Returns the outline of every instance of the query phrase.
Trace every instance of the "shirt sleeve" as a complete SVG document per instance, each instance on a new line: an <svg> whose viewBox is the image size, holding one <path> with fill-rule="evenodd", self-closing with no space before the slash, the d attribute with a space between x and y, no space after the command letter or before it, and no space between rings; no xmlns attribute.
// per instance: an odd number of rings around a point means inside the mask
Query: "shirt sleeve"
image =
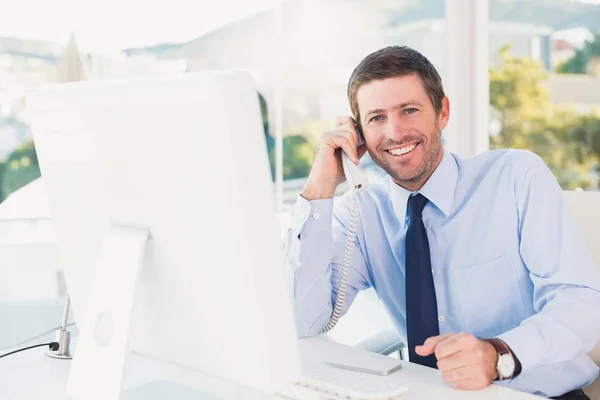
<svg viewBox="0 0 600 400"><path fill-rule="evenodd" d="M297 329L300 337L317 335L329 322L337 296L337 290L344 261L344 254L348 233L347 229L350 215L345 197L334 207L334 199L315 200L309 201L299 196L296 203L291 227L287 232L284 242L284 252L287 266L291 272L294 310ZM346 312L356 296L357 292L370 286L370 281L365 261L358 241L356 238L351 244L353 251L342 315ZM360 223L355 228L360 230Z"/></svg>
<svg viewBox="0 0 600 400"><path fill-rule="evenodd" d="M550 171L541 158L532 154L532 161L520 184L515 189L517 207L519 214L520 252L534 286L533 303L536 314L525 320L517 327L499 336L512 350L522 364L522 375L539 366L563 362L589 352L600 338L600 274L570 213L561 189Z"/></svg>

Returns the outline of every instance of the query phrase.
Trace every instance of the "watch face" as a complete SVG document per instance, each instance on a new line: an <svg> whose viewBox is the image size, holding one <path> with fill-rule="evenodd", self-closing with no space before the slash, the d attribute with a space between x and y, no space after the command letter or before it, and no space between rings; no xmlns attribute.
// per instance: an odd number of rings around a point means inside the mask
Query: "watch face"
<svg viewBox="0 0 600 400"><path fill-rule="evenodd" d="M498 371L499 375L503 378L508 378L512 376L514 372L515 368L515 364L514 360L512 356L508 354L503 354L500 358L498 362Z"/></svg>

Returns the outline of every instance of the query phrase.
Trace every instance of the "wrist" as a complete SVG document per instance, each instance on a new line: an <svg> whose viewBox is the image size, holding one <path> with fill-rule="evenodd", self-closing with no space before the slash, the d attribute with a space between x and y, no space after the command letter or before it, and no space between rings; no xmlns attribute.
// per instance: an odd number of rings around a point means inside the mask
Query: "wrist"
<svg viewBox="0 0 600 400"><path fill-rule="evenodd" d="M327 199L331 199L334 197L336 186L327 184L321 184L312 182L309 177L303 189L302 197L309 201L316 200Z"/></svg>
<svg viewBox="0 0 600 400"><path fill-rule="evenodd" d="M483 339L483 341L491 346L496 354L495 360L496 380L512 379L519 375L521 371L521 364L508 345L500 339L496 338L492 338L488 339Z"/></svg>
<svg viewBox="0 0 600 400"><path fill-rule="evenodd" d="M494 380L498 380L498 376L497 365L499 357L499 355L495 348L489 341L484 339L482 341L484 345L485 350L488 356L485 358L492 361L493 365L489 367L493 368L494 374Z"/></svg>

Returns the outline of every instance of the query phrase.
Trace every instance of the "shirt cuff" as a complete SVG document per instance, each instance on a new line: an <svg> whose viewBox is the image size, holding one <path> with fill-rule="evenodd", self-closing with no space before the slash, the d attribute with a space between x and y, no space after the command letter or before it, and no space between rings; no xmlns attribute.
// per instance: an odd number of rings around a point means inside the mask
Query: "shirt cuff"
<svg viewBox="0 0 600 400"><path fill-rule="evenodd" d="M535 326L525 324L517 327L502 334L497 337L503 341L508 345L515 356L519 361L521 365L521 375L537 367L542 361L545 351L544 343Z"/></svg>
<svg viewBox="0 0 600 400"><path fill-rule="evenodd" d="M298 237L301 232L320 231L331 231L332 223L333 203L333 199L322 199L309 201L300 195L299 195L296 202L292 222L292 230L294 234L294 237Z"/></svg>

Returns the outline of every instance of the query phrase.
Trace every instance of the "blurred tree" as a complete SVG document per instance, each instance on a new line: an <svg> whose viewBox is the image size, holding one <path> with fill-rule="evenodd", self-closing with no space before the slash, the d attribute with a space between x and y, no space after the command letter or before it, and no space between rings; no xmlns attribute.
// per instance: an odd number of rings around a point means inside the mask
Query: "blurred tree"
<svg viewBox="0 0 600 400"><path fill-rule="evenodd" d="M304 135L297 134L283 137L283 179L292 179L306 177L310 171L315 148L315 144L308 140ZM267 103L263 96L259 92L259 99L267 148L271 169L272 178L275 179L275 140L271 135L269 130L268 111Z"/></svg>
<svg viewBox="0 0 600 400"><path fill-rule="evenodd" d="M592 41L586 41L584 46L582 49L578 49L573 57L558 66L556 70L560 73L568 73L579 74L594 73L591 69L590 63L592 60L600 58L600 33L597 33Z"/></svg>
<svg viewBox="0 0 600 400"><path fill-rule="evenodd" d="M2 192L2 183L5 167L5 162L0 160L0 204L5 198L5 197Z"/></svg>
<svg viewBox="0 0 600 400"><path fill-rule="evenodd" d="M12 193L41 176L36 152L33 141L30 140L22 145L10 154L4 165L0 162L0 201L2 201ZM85 80L85 74L82 61L82 56L75 39L75 34L71 32L68 43L65 48L61 58L61 62L58 68L58 75L57 77L59 82L71 82Z"/></svg>
<svg viewBox="0 0 600 400"><path fill-rule="evenodd" d="M510 52L510 46L505 46L500 51L503 62L503 67L491 68L489 72L490 86L490 103L499 113L499 117L502 129L499 135L492 138L491 147L496 148L516 147L521 148L527 144L527 134L543 126L550 111L551 103L548 93L544 89L542 85L547 78L547 73L541 65L535 60L515 57Z"/></svg>
<svg viewBox="0 0 600 400"><path fill-rule="evenodd" d="M2 175L0 191L5 199L13 192L17 190L41 176L36 152L34 146L33 141L28 141L9 155L4 167L4 171Z"/></svg>
<svg viewBox="0 0 600 400"><path fill-rule="evenodd" d="M587 67L589 60L589 55L585 52L581 50L577 50L573 57L565 61L557 66L557 72L561 73L570 74L587 74Z"/></svg>
<svg viewBox="0 0 600 400"><path fill-rule="evenodd" d="M264 132L266 137L267 145L267 149L270 151L275 146L274 142L274 138L270 135L269 126L268 113L268 109L266 101L263 95L259 93L258 96L261 110L261 114L263 125Z"/></svg>
<svg viewBox="0 0 600 400"><path fill-rule="evenodd" d="M307 140L307 138L301 135L291 135L283 138L283 179L294 179L307 177L310 171L313 159L315 149L315 145ZM274 148L270 154L271 168L274 176L275 167L274 162Z"/></svg>
<svg viewBox="0 0 600 400"><path fill-rule="evenodd" d="M583 115L574 110L557 107L552 103L544 86L547 74L542 65L533 59L519 58L511 55L509 47L504 47L501 51L503 66L490 69L490 101L501 127L498 133L490 136L490 148L511 148L528 149L542 157L554 174L563 189L572 189L578 187L586 188L590 186L590 170L598 168L600 157L600 116L596 114Z"/></svg>

